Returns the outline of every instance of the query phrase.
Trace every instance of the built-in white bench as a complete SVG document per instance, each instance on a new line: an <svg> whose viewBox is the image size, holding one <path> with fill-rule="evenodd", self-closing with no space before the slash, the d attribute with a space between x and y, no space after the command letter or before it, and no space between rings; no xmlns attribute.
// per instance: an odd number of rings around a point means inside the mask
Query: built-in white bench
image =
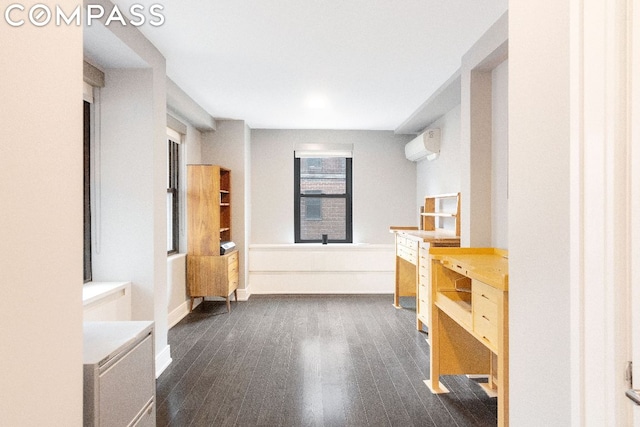
<svg viewBox="0 0 640 427"><path fill-rule="evenodd" d="M385 244L255 244L249 246L249 277L248 286L250 294L377 294L394 292L394 246Z"/></svg>

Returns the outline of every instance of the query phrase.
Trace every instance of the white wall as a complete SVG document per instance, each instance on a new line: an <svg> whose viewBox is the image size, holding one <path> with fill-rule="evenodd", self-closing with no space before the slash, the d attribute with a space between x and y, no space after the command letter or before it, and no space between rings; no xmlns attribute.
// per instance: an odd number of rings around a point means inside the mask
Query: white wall
<svg viewBox="0 0 640 427"><path fill-rule="evenodd" d="M100 191L93 224L94 236L92 260L94 281L130 281L132 285L132 320L154 320L156 331L156 351L158 355L166 349L167 314L166 303L166 179L164 174L166 161L166 126L162 126L162 137L156 138L156 116L158 107L154 102L159 90L152 68L139 69L110 69L105 72L105 87L101 89L100 172L97 181ZM161 203L156 198L158 187L164 189ZM158 162L162 167L162 179L158 178ZM156 304L163 308L161 314Z"/></svg>
<svg viewBox="0 0 640 427"><path fill-rule="evenodd" d="M251 156L252 228L252 243L266 244L293 243L294 237L293 153L295 143L353 143L353 243L393 243L393 236L388 230L391 225L417 225L415 163L406 160L404 153L404 144L412 138L406 135L395 135L391 132L384 131L259 130L252 130Z"/></svg>
<svg viewBox="0 0 640 427"><path fill-rule="evenodd" d="M186 126L186 133L183 137L181 147L182 163L183 167L180 178L181 202L182 209L180 213L180 253L167 258L167 309L169 314L168 321L168 327L172 326L189 312L186 304L189 299L186 287L186 262L187 234L186 217L187 213L186 206L187 183L186 164L197 164L201 162L202 133L191 124L189 120L174 111L170 114Z"/></svg>
<svg viewBox="0 0 640 427"><path fill-rule="evenodd" d="M135 27L112 25L104 28L109 37L118 39L119 49L137 56L145 68L110 68L105 70L105 87L101 89L100 156L100 196L94 232L98 238L93 249L93 279L97 281L130 281L132 290L132 320L153 320L155 329L156 374L161 373L171 361L168 343L166 223L166 166L167 162L166 129L166 65L164 57ZM108 0L98 0L108 11L113 7ZM103 57L108 61L109 55L103 51Z"/></svg>
<svg viewBox="0 0 640 427"><path fill-rule="evenodd" d="M461 136L460 140L461 174L461 246L492 246L492 178L494 173L492 165L493 89L493 70L507 59L508 53L508 33L509 27L508 16L505 12L472 47L461 59Z"/></svg>
<svg viewBox="0 0 640 427"><path fill-rule="evenodd" d="M569 231L570 227L570 157L569 153L570 131L569 101L570 67L570 10L568 1L545 0L534 2L511 1L509 7L509 216L509 262L510 408L510 424L516 426L571 426L571 384L570 263Z"/></svg>
<svg viewBox="0 0 640 427"><path fill-rule="evenodd" d="M0 38L3 42L0 85L0 127L4 136L0 148L0 179L4 184L0 189L0 253L1 267L0 298L0 426L38 426L49 425L80 426L82 422L82 262L83 255L82 208L83 198L82 105L82 29L75 27L37 27L27 24L18 28L0 24ZM57 2L63 10L73 10L77 1L62 0Z"/></svg>
<svg viewBox="0 0 640 427"><path fill-rule="evenodd" d="M249 188L250 181L248 177L250 172L244 169L247 165L246 158L249 154L247 134L250 132L244 121L236 120L216 120L217 128L215 132L207 132L203 135L202 154L202 163L219 165L231 169L232 238L240 254L239 265L239 289L244 289L248 268L248 249L245 226L247 195ZM245 293L239 292L243 298Z"/></svg>
<svg viewBox="0 0 640 427"><path fill-rule="evenodd" d="M440 155L434 161L423 160L417 163L417 181L416 202L418 206L424 205L424 196L460 192L460 169L461 165L460 152L460 104L433 123L428 128L439 128L441 132ZM456 225L451 221L447 221L441 226L452 230ZM416 221L418 220L416 210Z"/></svg>
<svg viewBox="0 0 640 427"><path fill-rule="evenodd" d="M492 70L492 131L491 164L492 173L491 178L491 246L508 250L508 146L509 142L508 135L508 61L505 61Z"/></svg>
<svg viewBox="0 0 640 427"><path fill-rule="evenodd" d="M467 92L464 107L460 104L427 127L441 129L441 144L439 157L435 161L422 160L417 165L417 191L416 195L418 206L424 204L424 196L446 193L462 192L462 215L461 227L466 246L488 246L508 249L508 211L507 203L508 177L508 61L483 63L486 54L490 54L501 43L499 38L490 43L482 39L467 53L468 69L480 68L475 78L471 78L469 70L463 91ZM476 101L482 108L472 105L469 86L473 87ZM442 226L453 229L453 221L445 220ZM471 126L480 127L482 131L470 130ZM480 217L470 224L472 216ZM473 203L468 198L473 193ZM506 38L506 26L503 32ZM463 136L467 141L462 143Z"/></svg>
<svg viewBox="0 0 640 427"><path fill-rule="evenodd" d="M135 319L153 320L153 304L141 304L141 300L153 301L153 288L143 285L153 281L152 271L142 267L152 262L153 253L148 250L154 237L153 221L149 221L153 204L153 179L152 158L153 131L152 96L153 92L152 73L150 69L112 69L105 72L105 87L101 89L101 117L99 157L101 169L95 181L100 190L93 216L93 248L92 261L93 281L102 282L132 281L132 296Z"/></svg>

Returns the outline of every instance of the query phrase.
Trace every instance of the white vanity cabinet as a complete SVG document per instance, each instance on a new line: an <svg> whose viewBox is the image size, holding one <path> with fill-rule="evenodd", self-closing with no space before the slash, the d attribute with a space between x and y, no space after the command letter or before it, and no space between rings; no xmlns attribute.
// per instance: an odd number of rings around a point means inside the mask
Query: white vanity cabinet
<svg viewBox="0 0 640 427"><path fill-rule="evenodd" d="M122 322L84 322L84 331L83 373L84 381L84 426L106 427L115 426L135 426L140 427L155 426L155 365L153 331L153 321L124 321Z"/></svg>

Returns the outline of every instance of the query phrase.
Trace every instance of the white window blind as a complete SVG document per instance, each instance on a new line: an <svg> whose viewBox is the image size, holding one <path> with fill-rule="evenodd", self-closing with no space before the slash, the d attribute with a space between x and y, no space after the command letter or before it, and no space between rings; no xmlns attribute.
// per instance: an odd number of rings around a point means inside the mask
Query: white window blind
<svg viewBox="0 0 640 427"><path fill-rule="evenodd" d="M299 144L296 144L294 148L295 158L323 158L330 157L353 158L353 144L341 144L319 143L303 143Z"/></svg>

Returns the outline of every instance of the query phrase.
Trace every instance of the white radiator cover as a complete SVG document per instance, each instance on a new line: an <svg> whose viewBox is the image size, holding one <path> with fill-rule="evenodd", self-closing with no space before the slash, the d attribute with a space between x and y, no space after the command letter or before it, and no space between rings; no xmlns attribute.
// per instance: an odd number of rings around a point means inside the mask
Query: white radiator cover
<svg viewBox="0 0 640 427"><path fill-rule="evenodd" d="M83 285L83 321L127 321L131 320L131 282L92 282Z"/></svg>
<svg viewBox="0 0 640 427"><path fill-rule="evenodd" d="M254 294L377 294L394 293L395 258L393 245L373 244L278 244L276 245L251 245L249 249L249 293Z"/></svg>

